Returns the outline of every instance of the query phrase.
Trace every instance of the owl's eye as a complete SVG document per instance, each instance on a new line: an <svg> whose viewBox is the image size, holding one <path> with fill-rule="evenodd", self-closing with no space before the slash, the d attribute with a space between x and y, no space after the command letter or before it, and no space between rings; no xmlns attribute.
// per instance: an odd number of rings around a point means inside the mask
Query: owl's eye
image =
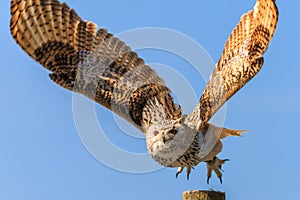
<svg viewBox="0 0 300 200"><path fill-rule="evenodd" d="M153 135L154 133L154 136L156 136L160 133L158 131L154 131Z"/></svg>
<svg viewBox="0 0 300 200"><path fill-rule="evenodd" d="M174 135L177 134L178 131L175 129L173 129L169 131L169 133Z"/></svg>

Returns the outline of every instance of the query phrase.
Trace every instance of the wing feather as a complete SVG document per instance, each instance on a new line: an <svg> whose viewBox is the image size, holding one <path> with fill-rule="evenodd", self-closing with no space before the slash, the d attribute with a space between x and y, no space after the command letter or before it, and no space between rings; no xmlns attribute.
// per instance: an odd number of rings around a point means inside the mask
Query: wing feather
<svg viewBox="0 0 300 200"><path fill-rule="evenodd" d="M274 0L257 0L254 10L252 10L242 16L239 22L230 35L229 38L225 44L225 47L219 61L216 65L216 67L211 76L210 80L207 84L198 104L192 112L186 119L186 123L197 128L197 130L201 130L203 126L223 104L259 72L263 64L263 58L262 56L267 49L274 34L278 19L278 10Z"/></svg>
<svg viewBox="0 0 300 200"><path fill-rule="evenodd" d="M156 112L151 106L145 106L154 104L150 102L159 102L163 107L167 118L173 118L177 119L181 117L181 109L174 102L169 90L165 85L164 81L149 66L145 65L143 60L135 53L123 42L109 33L103 28L97 30L97 25L89 21L84 21L65 3L60 3L56 0L11 0L11 20L10 27L12 36L25 52L47 69L51 71L50 78L59 85L69 90L80 93L90 98L116 113L136 126L144 132L150 124L155 122L150 115L144 112Z"/></svg>

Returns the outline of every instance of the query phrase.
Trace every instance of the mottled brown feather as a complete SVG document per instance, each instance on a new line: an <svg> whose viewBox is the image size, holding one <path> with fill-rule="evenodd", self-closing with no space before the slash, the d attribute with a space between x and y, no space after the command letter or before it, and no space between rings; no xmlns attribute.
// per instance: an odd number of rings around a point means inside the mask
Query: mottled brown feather
<svg viewBox="0 0 300 200"><path fill-rule="evenodd" d="M80 93L94 100L132 123L144 132L150 124L160 119L146 119L151 116L143 112L156 112L156 110L149 110L149 106L145 109L146 105L157 99L160 104L164 106L167 118L177 119L181 117L181 108L174 104L170 91L165 85L163 80L149 66L145 65L143 60L124 43L102 28L97 31L97 25L89 21L84 21L65 3L60 3L56 0L11 0L11 34L16 41L26 52L30 56L37 61L47 69L51 71L50 78L59 85L69 90Z"/></svg>
<svg viewBox="0 0 300 200"><path fill-rule="evenodd" d="M191 114L187 117L186 122L200 130L203 126L223 104L259 72L263 64L263 54L267 49L275 31L278 19L278 10L274 0L257 0L254 10L252 10L242 16L239 22L230 35L226 43L221 57L215 68L198 104Z"/></svg>

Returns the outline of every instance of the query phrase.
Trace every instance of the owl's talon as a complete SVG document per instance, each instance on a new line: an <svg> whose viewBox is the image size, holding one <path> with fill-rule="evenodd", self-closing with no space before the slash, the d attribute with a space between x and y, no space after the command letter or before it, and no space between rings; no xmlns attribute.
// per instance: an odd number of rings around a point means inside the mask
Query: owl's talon
<svg viewBox="0 0 300 200"><path fill-rule="evenodd" d="M177 180L179 174L181 173L179 172L177 172L175 176Z"/></svg>
<svg viewBox="0 0 300 200"><path fill-rule="evenodd" d="M229 161L229 159L226 159L222 160L217 157L214 157L213 160L208 161L206 162L207 164L207 184L209 184L209 181L211 177L212 173L212 171L214 171L218 177L220 181L221 185L222 183L222 172L223 172L222 168L222 164L223 164L227 161Z"/></svg>
<svg viewBox="0 0 300 200"><path fill-rule="evenodd" d="M186 169L187 175L187 180L189 180L190 175L192 167L187 167L187 171Z"/></svg>
<svg viewBox="0 0 300 200"><path fill-rule="evenodd" d="M178 167L178 168L177 172L175 176L176 176L177 179L178 177L178 175L181 174L184 168L185 167Z"/></svg>
<svg viewBox="0 0 300 200"><path fill-rule="evenodd" d="M178 175L182 173L185 167L178 167L178 168L177 172L175 176L177 179ZM191 170L192 169L194 168L192 167L187 167L186 171L187 175L187 179L188 181L190 176Z"/></svg>

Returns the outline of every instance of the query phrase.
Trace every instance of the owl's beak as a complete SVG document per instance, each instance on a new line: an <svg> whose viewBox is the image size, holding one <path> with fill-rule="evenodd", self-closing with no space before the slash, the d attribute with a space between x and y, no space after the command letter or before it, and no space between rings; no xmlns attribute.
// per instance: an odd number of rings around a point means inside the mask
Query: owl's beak
<svg viewBox="0 0 300 200"><path fill-rule="evenodd" d="M172 140L174 138L167 135L166 135L162 137L163 143L167 143L167 142Z"/></svg>

